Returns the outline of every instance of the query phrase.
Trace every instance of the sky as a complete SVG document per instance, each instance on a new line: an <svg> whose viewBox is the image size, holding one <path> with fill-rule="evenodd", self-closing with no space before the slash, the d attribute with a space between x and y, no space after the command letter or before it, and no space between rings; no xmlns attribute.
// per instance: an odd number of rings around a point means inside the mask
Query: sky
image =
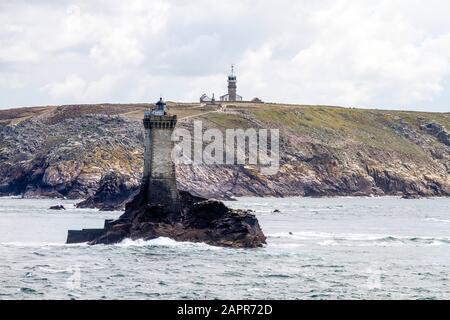
<svg viewBox="0 0 450 320"><path fill-rule="evenodd" d="M100 0L58 1L54 0L16 1L0 0L0 109L23 106L88 103L126 103L155 102L161 94L166 101L197 101L202 93L218 96L226 93L226 79L232 63L236 67L238 93L248 100L258 97L265 101L282 103L336 105L350 107L450 112L450 0L256 0L220 1Z"/></svg>

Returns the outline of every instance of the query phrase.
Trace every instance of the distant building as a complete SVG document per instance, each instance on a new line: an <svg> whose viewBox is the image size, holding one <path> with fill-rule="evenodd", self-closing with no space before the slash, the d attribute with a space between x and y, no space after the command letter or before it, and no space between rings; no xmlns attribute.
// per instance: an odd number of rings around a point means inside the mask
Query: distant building
<svg viewBox="0 0 450 320"><path fill-rule="evenodd" d="M258 103L263 103L263 102L260 98L256 97L252 99L251 102Z"/></svg>
<svg viewBox="0 0 450 320"><path fill-rule="evenodd" d="M214 94L213 92L211 99L208 95L204 94L200 97L200 103L213 104L215 104L215 99Z"/></svg>
<svg viewBox="0 0 450 320"><path fill-rule="evenodd" d="M243 100L242 96L238 95L237 92L237 79L234 73L234 67L232 64L231 69L231 73L228 77L228 93L222 96L220 96L220 101L243 101Z"/></svg>
<svg viewBox="0 0 450 320"><path fill-rule="evenodd" d="M211 102L212 100L210 97L205 94L203 94L200 98L200 103Z"/></svg>

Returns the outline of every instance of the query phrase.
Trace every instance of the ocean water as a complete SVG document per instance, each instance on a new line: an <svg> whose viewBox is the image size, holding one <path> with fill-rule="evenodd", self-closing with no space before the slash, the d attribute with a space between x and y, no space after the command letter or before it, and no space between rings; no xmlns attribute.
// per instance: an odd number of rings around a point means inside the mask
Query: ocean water
<svg viewBox="0 0 450 320"><path fill-rule="evenodd" d="M74 208L74 201L48 200L28 200L12 198L0 198L0 299L450 299L450 198L409 200L388 197L384 198L324 198L320 199L300 198L279 199L241 198L235 202L227 202L231 207L254 209L269 243L262 249L229 249L213 247L203 244L179 243L163 238L150 241L128 241L110 246L64 245L68 229L102 227L104 219L119 217L120 212L101 213L95 210ZM67 211L50 211L49 206L63 203ZM281 213L272 213L277 208Z"/></svg>

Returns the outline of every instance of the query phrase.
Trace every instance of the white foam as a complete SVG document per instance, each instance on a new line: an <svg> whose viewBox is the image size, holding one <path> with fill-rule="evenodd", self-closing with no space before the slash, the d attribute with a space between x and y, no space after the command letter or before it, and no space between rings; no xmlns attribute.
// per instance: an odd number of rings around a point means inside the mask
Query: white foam
<svg viewBox="0 0 450 320"><path fill-rule="evenodd" d="M340 244L336 241L332 240L327 240L317 243L322 246L337 246Z"/></svg>
<svg viewBox="0 0 450 320"><path fill-rule="evenodd" d="M295 243L269 243L265 246L271 248L282 248L291 249L305 246L305 244Z"/></svg>
<svg viewBox="0 0 450 320"><path fill-rule="evenodd" d="M203 243L185 242L181 242L165 237L161 237L154 239L150 240L146 240L138 239L139 240L125 239L115 246L124 247L169 247L192 248L192 247L205 249L212 250L220 250L220 247L213 246Z"/></svg>
<svg viewBox="0 0 450 320"><path fill-rule="evenodd" d="M428 218L424 220L436 222L450 223L450 220L441 219L435 218Z"/></svg>
<svg viewBox="0 0 450 320"><path fill-rule="evenodd" d="M0 245L4 246L8 246L29 247L54 247L73 246L87 246L87 244L86 243L76 244L70 244L55 242L1 242Z"/></svg>
<svg viewBox="0 0 450 320"><path fill-rule="evenodd" d="M283 238L301 241L315 241L318 245L327 246L347 245L350 246L365 246L369 245L373 246L402 245L412 244L417 245L431 245L435 246L440 245L450 245L450 238L442 237L407 236L403 236L383 234L370 234L336 233L316 232L308 231L304 232L289 233L285 232L270 234L267 236L270 238L274 238L283 239Z"/></svg>

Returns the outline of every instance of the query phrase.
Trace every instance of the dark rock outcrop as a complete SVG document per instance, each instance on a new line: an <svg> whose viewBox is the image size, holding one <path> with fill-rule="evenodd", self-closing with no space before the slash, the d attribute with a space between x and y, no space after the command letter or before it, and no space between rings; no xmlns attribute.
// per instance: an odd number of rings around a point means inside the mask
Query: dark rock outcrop
<svg viewBox="0 0 450 320"><path fill-rule="evenodd" d="M409 200L416 199L421 199L421 196L415 194L407 193L405 194L400 198Z"/></svg>
<svg viewBox="0 0 450 320"><path fill-rule="evenodd" d="M48 209L53 210L66 210L66 208L62 205L54 205L56 206L52 206Z"/></svg>
<svg viewBox="0 0 450 320"><path fill-rule="evenodd" d="M430 134L437 138L439 141L448 146L450 146L450 133L446 131L444 127L442 125L432 122L434 123L429 123L422 126L422 129L427 131Z"/></svg>
<svg viewBox="0 0 450 320"><path fill-rule="evenodd" d="M106 221L104 229L89 229L78 231L69 230L67 243L74 243L87 242L91 244L111 244L120 242L127 238L149 240L161 237L167 237L177 241L202 242L217 246L241 248L253 248L262 246L266 239L255 216L249 211L229 209L222 202L215 200L207 200L182 191L180 194L181 212L170 212L164 207L158 204L148 203L144 192L137 194L131 202L126 205L125 213L118 219L114 221Z"/></svg>
<svg viewBox="0 0 450 320"><path fill-rule="evenodd" d="M101 179L98 189L94 195L81 202L76 205L77 208L97 208L103 211L124 210L126 203L130 201L139 191L139 189L129 183L130 180L115 172L110 172Z"/></svg>

